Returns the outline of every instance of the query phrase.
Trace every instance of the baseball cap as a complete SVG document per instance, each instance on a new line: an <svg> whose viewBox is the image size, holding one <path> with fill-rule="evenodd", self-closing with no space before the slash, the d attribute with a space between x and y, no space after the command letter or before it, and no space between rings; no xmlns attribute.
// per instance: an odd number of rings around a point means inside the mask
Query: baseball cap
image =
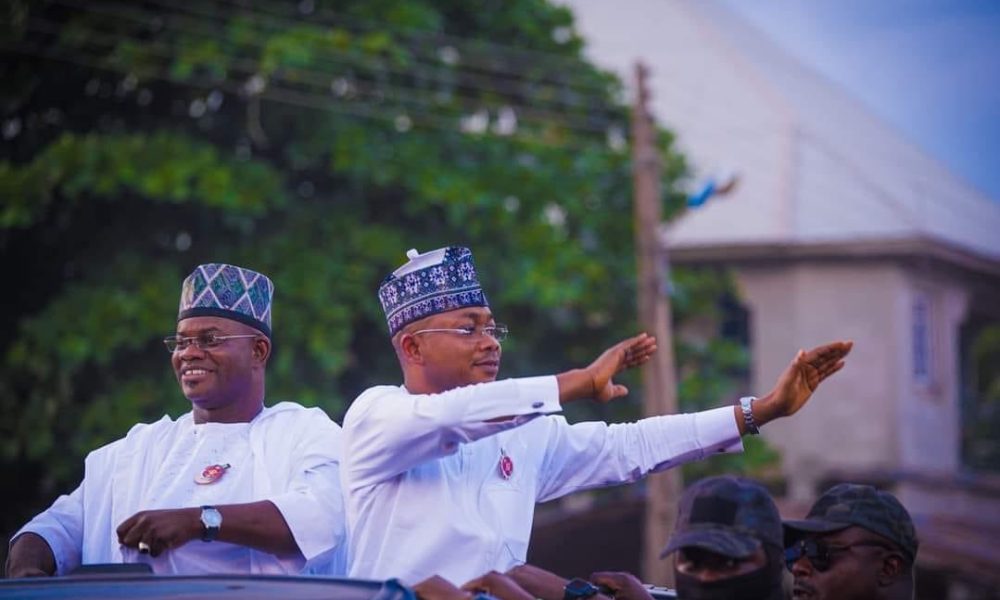
<svg viewBox="0 0 1000 600"><path fill-rule="evenodd" d="M705 478L690 486L682 496L675 531L660 556L662 558L682 548L691 547L699 548L732 558L747 558L766 542L780 549L782 545L782 527L780 515L768 492L758 483L745 479L729 476Z"/></svg>
<svg viewBox="0 0 1000 600"><path fill-rule="evenodd" d="M842 530L852 526L860 527L888 539L899 547L911 561L915 559L919 544L910 514L894 495L867 485L843 483L830 488L817 500L804 520L789 520L784 522L784 538L786 547L809 533L827 533Z"/></svg>

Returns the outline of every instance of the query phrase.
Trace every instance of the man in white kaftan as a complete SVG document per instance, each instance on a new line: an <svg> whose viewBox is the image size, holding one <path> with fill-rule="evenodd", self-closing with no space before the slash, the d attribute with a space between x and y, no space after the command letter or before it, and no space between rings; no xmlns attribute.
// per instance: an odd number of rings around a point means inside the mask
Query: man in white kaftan
<svg viewBox="0 0 1000 600"><path fill-rule="evenodd" d="M850 344L833 345L796 358L772 395L747 401L748 408L729 406L694 414L653 417L630 424L582 423L570 426L558 413L563 403L587 397L605 403L628 392L610 379L621 370L645 363L656 349L655 340L643 334L616 344L589 366L552 376L495 381L506 327L496 324L477 281L470 251L454 247L423 254L407 253L411 260L383 282L379 293L404 375L404 385L370 387L355 400L345 417L343 478L350 537L350 576L377 579L396 577L411 585L438 574L458 586L490 570L504 571L525 561L535 504L584 489L636 481L647 474L717 453L742 450L741 435L772 419L796 411L809 395L791 394L790 388L805 381L807 391L841 366Z"/></svg>
<svg viewBox="0 0 1000 600"><path fill-rule="evenodd" d="M698 414L657 417L630 424L583 423L570 426L562 416L541 416L561 410L555 376L507 380L464 387L433 395L410 395L405 388L384 386L369 389L356 400L344 422L351 455L344 472L350 484L349 516L352 524L352 576L380 579L395 577L413 584L435 573L459 585L490 570L504 571L525 561L535 505L579 490L639 480L644 475L725 450L740 450L742 446L731 406ZM505 455L512 466L510 476L505 478L500 462ZM519 416L492 424L490 420L513 415Z"/></svg>
<svg viewBox="0 0 1000 600"><path fill-rule="evenodd" d="M341 430L322 410L287 402L263 407L263 369L270 350L270 308L273 285L265 276L230 265L202 265L185 283L177 336L166 339L182 389L194 408L174 421L166 416L154 423L135 425L125 437L88 454L83 483L26 524L13 538L7 572L11 576L65 575L82 564L146 562L157 574L293 574L316 571L343 575L346 571L345 515L339 481ZM226 286L235 286L243 294L229 293Z"/></svg>

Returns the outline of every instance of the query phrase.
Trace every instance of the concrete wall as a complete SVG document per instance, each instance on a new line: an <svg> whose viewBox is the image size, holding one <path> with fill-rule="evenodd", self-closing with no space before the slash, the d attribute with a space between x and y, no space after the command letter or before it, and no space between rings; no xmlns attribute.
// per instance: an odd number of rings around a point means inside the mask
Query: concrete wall
<svg viewBox="0 0 1000 600"><path fill-rule="evenodd" d="M796 416L768 425L763 436L782 452L783 471L789 482L789 498L808 502L815 497L815 487L832 469L890 469L901 464L896 419L899 390L896 376L902 324L898 306L907 286L904 273L892 263L790 264L737 269L738 285L751 315L752 387L759 395L767 392L799 348L806 349L836 339L852 339L856 343L846 368L828 381Z"/></svg>
<svg viewBox="0 0 1000 600"><path fill-rule="evenodd" d="M844 370L826 382L806 407L795 417L768 425L764 437L781 451L791 499L808 500L815 496L817 484L832 473L900 470L929 473L954 473L960 469L959 334L970 298L959 277L927 268L909 267L894 261L856 261L779 263L737 269L738 288L750 312L753 391L765 394L797 350L837 339L853 339L856 345ZM919 301L926 303L930 374L921 378L914 374L915 319L914 304Z"/></svg>

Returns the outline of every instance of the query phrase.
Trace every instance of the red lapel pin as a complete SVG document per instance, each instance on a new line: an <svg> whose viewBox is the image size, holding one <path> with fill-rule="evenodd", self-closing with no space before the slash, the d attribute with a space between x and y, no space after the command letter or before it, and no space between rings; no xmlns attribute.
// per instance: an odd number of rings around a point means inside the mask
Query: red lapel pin
<svg viewBox="0 0 1000 600"><path fill-rule="evenodd" d="M199 475L194 478L194 481L198 484L204 485L213 483L217 481L225 474L226 470L230 468L231 465L227 463L223 465L216 464L208 466Z"/></svg>
<svg viewBox="0 0 1000 600"><path fill-rule="evenodd" d="M500 474L504 480L510 480L514 470L514 464L512 460L502 448L501 451L501 455L498 466Z"/></svg>

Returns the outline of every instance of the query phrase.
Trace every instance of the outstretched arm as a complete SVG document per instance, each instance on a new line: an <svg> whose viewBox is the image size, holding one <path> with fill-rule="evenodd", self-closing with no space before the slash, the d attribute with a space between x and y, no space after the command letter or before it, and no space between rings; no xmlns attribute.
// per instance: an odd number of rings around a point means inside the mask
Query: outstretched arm
<svg viewBox="0 0 1000 600"><path fill-rule="evenodd" d="M779 418L793 415L805 405L813 393L824 380L841 369L845 363L845 358L854 345L852 341L838 341L814 348L808 351L799 350L770 392L753 403L753 414L755 422L759 426ZM746 434L745 425L741 409L737 406L734 411L741 434Z"/></svg>
<svg viewBox="0 0 1000 600"><path fill-rule="evenodd" d="M562 403L585 398L606 402L627 394L625 386L615 384L612 379L619 372L645 363L656 349L655 338L642 334L613 345L587 367L551 376L502 380L459 387L435 394L410 394L399 388L384 386L367 391L355 401L344 420L346 478L351 488L369 485L396 475L418 464L456 452L459 444L471 442L524 424L541 415L559 412Z"/></svg>

